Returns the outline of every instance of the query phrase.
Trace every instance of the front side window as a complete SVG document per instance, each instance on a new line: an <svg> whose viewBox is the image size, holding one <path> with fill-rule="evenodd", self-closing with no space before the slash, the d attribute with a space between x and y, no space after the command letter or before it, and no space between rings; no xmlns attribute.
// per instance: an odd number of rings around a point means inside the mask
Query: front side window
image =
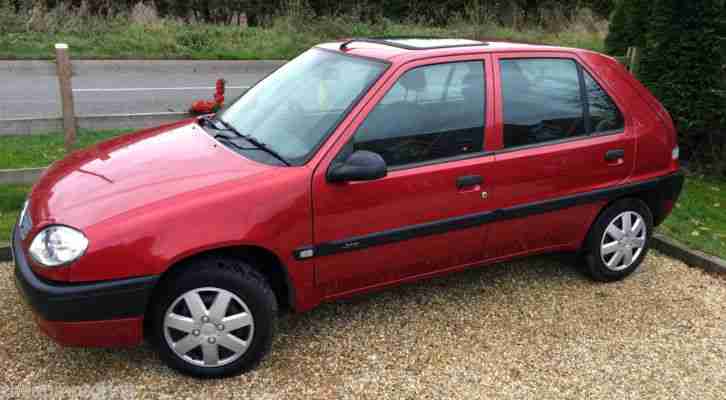
<svg viewBox="0 0 726 400"><path fill-rule="evenodd" d="M286 64L252 88L220 115L221 119L241 133L252 136L255 140L263 143L292 165L300 165L309 159L322 142L345 116L356 101L378 78L389 64L383 62L317 49L311 49Z"/></svg>
<svg viewBox="0 0 726 400"><path fill-rule="evenodd" d="M358 128L353 139L353 150L366 150L381 154L389 167L425 162L476 153L483 151L485 100L485 84L483 63L479 61L440 64L420 67L407 71L387 93Z"/></svg>
<svg viewBox="0 0 726 400"><path fill-rule="evenodd" d="M504 124L503 135L504 148L509 148L529 145L586 135L585 117L577 65L573 60L561 59L513 59L500 61Z"/></svg>

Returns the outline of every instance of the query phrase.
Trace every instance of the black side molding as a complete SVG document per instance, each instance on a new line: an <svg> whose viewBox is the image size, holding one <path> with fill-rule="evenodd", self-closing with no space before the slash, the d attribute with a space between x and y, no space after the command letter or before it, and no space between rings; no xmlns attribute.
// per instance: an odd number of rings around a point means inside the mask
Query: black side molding
<svg viewBox="0 0 726 400"><path fill-rule="evenodd" d="M555 211L584 204L606 200L611 200L624 196L649 191L655 191L662 200L676 200L681 190L684 178L683 173L679 171L675 173L650 180L568 196L480 213L473 214L403 227L365 235L327 242L299 249L295 252L296 259L301 259L300 252L304 250L310 251L310 258L364 249L370 247L392 243L430 235L440 234L451 231L470 228L497 221L518 218Z"/></svg>

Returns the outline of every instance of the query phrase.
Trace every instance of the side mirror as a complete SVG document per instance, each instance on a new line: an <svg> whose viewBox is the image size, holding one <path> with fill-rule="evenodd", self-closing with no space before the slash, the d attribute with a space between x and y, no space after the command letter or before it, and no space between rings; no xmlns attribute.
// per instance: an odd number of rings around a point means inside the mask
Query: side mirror
<svg viewBox="0 0 726 400"><path fill-rule="evenodd" d="M327 173L327 181L332 182L363 181L373 180L385 177L387 174L387 167L385 162L379 154L368 151L360 150L353 153L343 162L334 163L329 169Z"/></svg>

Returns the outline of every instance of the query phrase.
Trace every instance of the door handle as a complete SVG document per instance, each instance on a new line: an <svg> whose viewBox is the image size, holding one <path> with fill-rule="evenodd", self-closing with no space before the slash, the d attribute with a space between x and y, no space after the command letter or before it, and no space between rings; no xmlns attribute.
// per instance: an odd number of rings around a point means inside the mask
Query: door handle
<svg viewBox="0 0 726 400"><path fill-rule="evenodd" d="M620 159L624 158L625 152L623 149L613 149L615 150L610 150L605 153L605 160L608 161L616 161Z"/></svg>
<svg viewBox="0 0 726 400"><path fill-rule="evenodd" d="M483 178L478 175L467 175L469 176L464 176L457 178L456 184L458 189L460 190L483 184Z"/></svg>

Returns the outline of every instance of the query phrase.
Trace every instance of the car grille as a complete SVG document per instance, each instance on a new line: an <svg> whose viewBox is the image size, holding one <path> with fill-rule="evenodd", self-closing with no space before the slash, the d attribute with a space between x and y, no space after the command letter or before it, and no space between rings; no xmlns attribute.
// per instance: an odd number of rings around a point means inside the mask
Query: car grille
<svg viewBox="0 0 726 400"><path fill-rule="evenodd" d="M29 202L28 204L27 200L21 212L20 219L18 227L19 234L21 239L25 240L32 227L33 223L28 211L29 207Z"/></svg>

